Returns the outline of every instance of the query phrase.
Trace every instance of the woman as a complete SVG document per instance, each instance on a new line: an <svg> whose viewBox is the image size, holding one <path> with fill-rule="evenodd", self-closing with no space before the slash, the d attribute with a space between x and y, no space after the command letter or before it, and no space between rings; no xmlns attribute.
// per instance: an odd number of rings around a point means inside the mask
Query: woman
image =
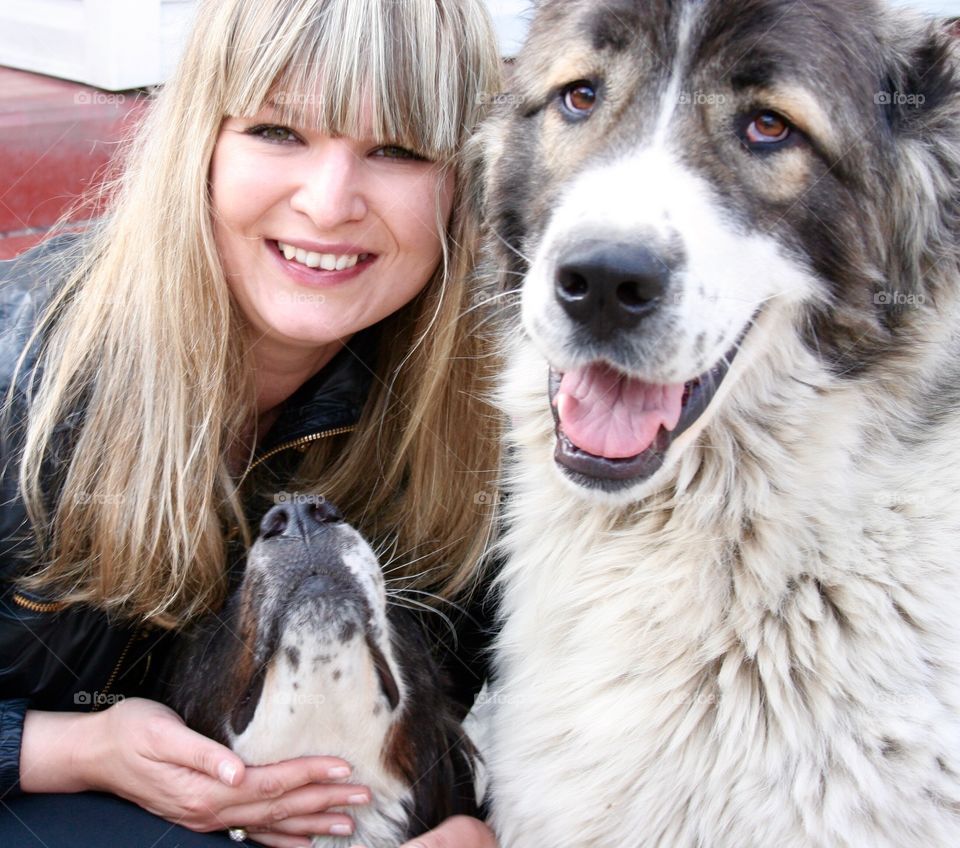
<svg viewBox="0 0 960 848"><path fill-rule="evenodd" d="M105 225L80 240L61 237L4 269L0 303L5 365L0 524L0 792L19 821L38 793L107 792L195 832L245 828L252 840L282 848L309 844L310 834L349 834L353 822L327 808L369 801L367 789L346 783L350 764L322 756L248 768L227 749L188 730L170 710L138 695L154 691L156 670L175 629L221 603L254 519L282 491L323 491L379 548L404 588L454 601L474 591L491 524L485 497L497 468L495 417L481 400L490 363L466 289L477 227L459 156L487 93L498 90L498 61L488 20L479 0L206 0L180 67L139 130ZM477 638L463 617L459 647L443 656L466 708L480 683ZM418 840L418 845L492 846L484 824L459 817ZM84 813L78 799L43 795L42 820L99 816L90 835L98 845L104 817L131 813ZM208 844L179 827L175 844Z"/></svg>

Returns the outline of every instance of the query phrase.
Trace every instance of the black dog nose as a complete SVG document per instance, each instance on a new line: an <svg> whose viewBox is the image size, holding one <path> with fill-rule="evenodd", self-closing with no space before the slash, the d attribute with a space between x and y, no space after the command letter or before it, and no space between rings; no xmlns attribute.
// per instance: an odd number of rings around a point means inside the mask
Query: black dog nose
<svg viewBox="0 0 960 848"><path fill-rule="evenodd" d="M265 539L280 535L305 537L320 525L340 522L344 520L338 509L331 503L321 496L311 496L282 493L278 498L279 502L264 515L260 527L260 536Z"/></svg>
<svg viewBox="0 0 960 848"><path fill-rule="evenodd" d="M632 328L644 318L658 309L668 288L671 268L662 257L642 246L595 243L584 249L573 252L561 262L556 273L555 294L558 302L573 320L590 328L598 338L603 338L613 331Z"/></svg>

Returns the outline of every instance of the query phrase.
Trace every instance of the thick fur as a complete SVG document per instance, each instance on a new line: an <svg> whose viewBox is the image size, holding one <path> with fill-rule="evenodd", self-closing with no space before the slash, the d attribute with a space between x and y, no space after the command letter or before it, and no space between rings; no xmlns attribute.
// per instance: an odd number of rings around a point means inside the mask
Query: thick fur
<svg viewBox="0 0 960 848"><path fill-rule="evenodd" d="M242 583L231 594L223 611L203 619L186 636L168 674L171 681L169 702L194 729L233 748L248 765L261 765L307 755L339 756L351 763L354 781L371 787L372 804L344 810L357 822L353 837L314 837L315 848L362 844L368 848L391 848L437 825L451 814L477 814L472 775L474 749L458 723L418 621L403 608L387 601L380 564L365 540L319 497L315 507L309 503L275 506L264 518L261 535L250 550Z"/></svg>
<svg viewBox="0 0 960 848"><path fill-rule="evenodd" d="M960 96L956 44L942 26L862 0L752 0L737 4L717 0L550 0L538 4L530 38L514 69L512 104L487 128L487 199L511 354L500 397L512 423L501 635L498 640L490 766L494 821L504 848L689 848L928 848L960 845ZM686 381L709 369L739 344L738 354L706 413L672 445L654 476L613 492L573 481L554 462L555 430L547 389L549 365L561 370L598 359L651 382ZM653 245L671 266L671 297L639 330L600 340L583 338L551 296L558 252L577 239ZM743 116L767 107L787 114L805 131L802 144L759 157L736 134ZM579 80L598 81L598 105L587 121L566 121L556 101L563 85Z"/></svg>

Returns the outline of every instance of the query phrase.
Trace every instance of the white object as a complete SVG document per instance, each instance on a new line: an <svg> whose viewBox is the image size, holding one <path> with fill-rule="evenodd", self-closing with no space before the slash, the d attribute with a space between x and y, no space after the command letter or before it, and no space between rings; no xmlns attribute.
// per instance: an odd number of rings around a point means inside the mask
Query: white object
<svg viewBox="0 0 960 848"><path fill-rule="evenodd" d="M956 16L960 16L960 0L894 0L895 5L913 6L921 11L946 17Z"/></svg>
<svg viewBox="0 0 960 848"><path fill-rule="evenodd" d="M497 32L501 54L508 57L516 55L525 37L533 11L534 0L485 0L494 21Z"/></svg>
<svg viewBox="0 0 960 848"><path fill-rule="evenodd" d="M156 84L168 78L179 56L195 6L195 0L0 0L0 64L85 83L109 90L120 90Z"/></svg>

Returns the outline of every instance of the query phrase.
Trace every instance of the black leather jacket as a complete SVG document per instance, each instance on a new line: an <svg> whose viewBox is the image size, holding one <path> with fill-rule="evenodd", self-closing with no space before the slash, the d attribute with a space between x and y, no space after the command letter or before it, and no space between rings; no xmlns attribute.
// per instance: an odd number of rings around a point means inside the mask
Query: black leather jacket
<svg viewBox="0 0 960 848"><path fill-rule="evenodd" d="M12 414L0 432L0 798L19 791L20 743L26 709L81 711L100 710L127 696L157 697L162 681L157 679L176 634L108 618L102 611L84 606L65 607L54 598L41 597L18 588L13 581L31 567L31 535L17 481L25 406L22 385L17 386ZM351 344L290 398L258 451L258 480L267 480L271 493L283 491L299 457L297 449L306 442L357 421L369 389L377 335L375 327L351 339ZM76 236L60 236L12 261L0 262L0 399L5 398L13 377L15 365L58 278L55 262L69 251ZM457 623L457 646L450 645L451 635L437 632L440 660L454 683L454 694L467 710L486 676L485 655L488 610L478 600ZM263 505L266 495L261 491L246 503L251 517ZM231 574L242 571L242 549L231 552ZM35 362L29 357L20 373L28 373ZM437 616L429 616L424 623L433 628ZM66 421L64 430L77 422Z"/></svg>

